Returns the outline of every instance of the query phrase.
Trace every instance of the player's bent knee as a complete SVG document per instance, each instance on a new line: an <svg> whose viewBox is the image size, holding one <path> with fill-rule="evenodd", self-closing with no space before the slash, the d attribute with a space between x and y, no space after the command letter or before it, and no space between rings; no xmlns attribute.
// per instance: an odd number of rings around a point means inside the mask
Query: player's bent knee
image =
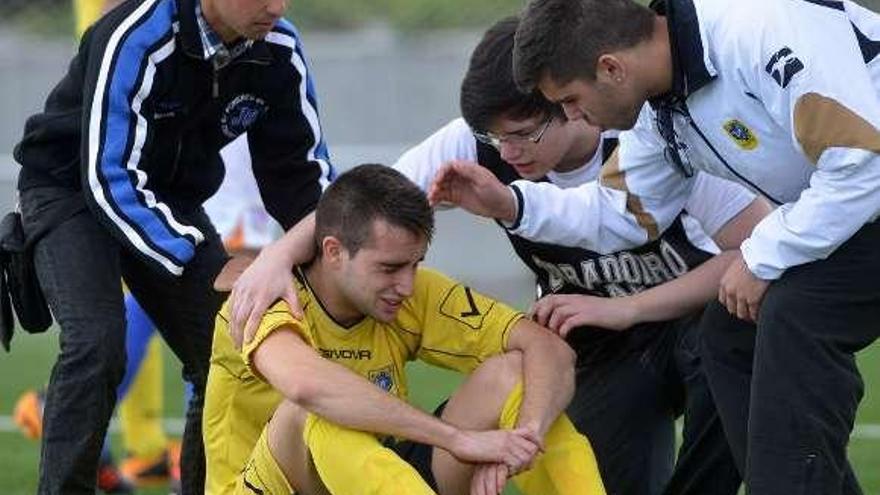
<svg viewBox="0 0 880 495"><path fill-rule="evenodd" d="M280 473L289 485L296 487L307 487L312 485L309 475L307 450L303 440L303 432L308 412L293 402L284 400L278 406L263 433L266 438L265 442L265 452L262 452L262 465L268 466L265 470L276 475ZM253 456L261 453L259 444Z"/></svg>
<svg viewBox="0 0 880 495"><path fill-rule="evenodd" d="M522 353L518 351L510 351L503 354L495 356L487 360L479 366L469 378L467 382L472 382L484 391L494 391L505 397L515 387L518 382L522 380L522 371L523 367L522 358Z"/></svg>
<svg viewBox="0 0 880 495"><path fill-rule="evenodd" d="M269 446L269 427L264 429L238 479L235 490L235 495L251 494L256 493L286 495L295 493L289 475L277 458L277 453Z"/></svg>

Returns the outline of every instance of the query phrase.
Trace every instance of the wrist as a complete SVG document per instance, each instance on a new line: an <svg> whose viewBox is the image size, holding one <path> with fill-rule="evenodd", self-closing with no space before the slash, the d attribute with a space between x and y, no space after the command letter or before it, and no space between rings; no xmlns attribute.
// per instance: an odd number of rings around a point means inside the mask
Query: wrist
<svg viewBox="0 0 880 495"><path fill-rule="evenodd" d="M295 247L295 243L290 240L286 237L282 237L282 238L266 246L261 253L261 255L277 261L277 263L282 264L288 268L291 268L296 264L304 261L297 259Z"/></svg>
<svg viewBox="0 0 880 495"><path fill-rule="evenodd" d="M516 428L521 428L526 429L534 433L539 440L543 441L543 440L550 425L549 424L545 424L539 419L526 419L517 423Z"/></svg>
<svg viewBox="0 0 880 495"><path fill-rule="evenodd" d="M449 432L445 434L441 434L438 438L440 440L434 445L454 455L459 450L459 446L465 442L466 434L465 430L444 423L450 428Z"/></svg>
<svg viewBox="0 0 880 495"><path fill-rule="evenodd" d="M641 293L628 297L621 298L622 310L624 316L625 326L625 330L639 323L637 320L640 315L644 316L648 313L643 300L642 293Z"/></svg>
<svg viewBox="0 0 880 495"><path fill-rule="evenodd" d="M502 214L498 219L506 229L511 230L517 229L521 223L523 207L522 200L522 194L518 187L511 185L505 188L508 194L505 201Z"/></svg>

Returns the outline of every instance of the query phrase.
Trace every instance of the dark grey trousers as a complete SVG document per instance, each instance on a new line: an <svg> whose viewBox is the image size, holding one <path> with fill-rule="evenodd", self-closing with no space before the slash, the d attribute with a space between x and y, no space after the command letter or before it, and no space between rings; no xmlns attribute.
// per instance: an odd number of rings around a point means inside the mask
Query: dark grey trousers
<svg viewBox="0 0 880 495"><path fill-rule="evenodd" d="M207 236L180 278L157 273L126 251L85 208L51 230L35 245L35 263L39 280L60 329L60 352L52 371L46 398L40 468L39 494L65 494L94 493L97 463L105 432L115 405L117 388L125 369L125 320L121 279L125 282L183 364L183 378L193 384L194 394L188 407L181 459L182 487L186 494L203 494L205 471L201 421L214 318L222 300L212 289L212 281L226 260L222 242L201 208L184 214L184 220L198 227ZM60 208L68 207L79 192L61 188L40 187L21 191L21 206L25 231L36 230Z"/></svg>
<svg viewBox="0 0 880 495"><path fill-rule="evenodd" d="M736 319L717 303L707 308L701 325L706 373L738 466L744 471L748 492L754 495L796 494L801 495L860 494L861 490L847 458L846 449L858 406L863 394L863 383L855 361L855 353L871 344L880 333L880 224L873 223L865 226L827 259L789 269L780 279L770 285L761 306L757 327Z"/></svg>
<svg viewBox="0 0 880 495"><path fill-rule="evenodd" d="M576 392L567 412L577 428L589 438L595 452L608 495L685 495L689 494L735 495L742 480L734 463L703 372L695 333L698 314L688 318L638 327L629 331L648 332L647 338L633 338L633 346L625 342L612 352L599 352L600 358L580 360L576 372ZM675 442L675 419L684 415L683 441L676 461Z"/></svg>

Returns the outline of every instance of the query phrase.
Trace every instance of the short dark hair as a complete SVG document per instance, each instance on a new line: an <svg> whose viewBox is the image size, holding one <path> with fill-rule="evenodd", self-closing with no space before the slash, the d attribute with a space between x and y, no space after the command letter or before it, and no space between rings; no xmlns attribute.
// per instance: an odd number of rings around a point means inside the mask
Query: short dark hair
<svg viewBox="0 0 880 495"><path fill-rule="evenodd" d="M558 84L566 84L576 79L595 80L598 57L606 53L631 47L649 38L652 34L655 15L650 9L631 0L530 0L522 14L520 24L516 32L513 56L513 71L516 84L523 91L533 91L545 75Z"/></svg>
<svg viewBox="0 0 880 495"><path fill-rule="evenodd" d="M326 236L337 237L352 257L370 240L374 221L380 219L413 233L424 236L430 243L434 228L433 212L423 191L401 173L387 166L376 164L362 164L340 175L326 190L317 205L315 235L319 256L321 252L321 243Z"/></svg>
<svg viewBox="0 0 880 495"><path fill-rule="evenodd" d="M504 117L519 120L539 115L556 114L562 116L561 108L547 100L538 92L521 93L513 78L512 62L513 58L514 37L519 21L518 16L510 16L501 20L488 29L472 53L467 71L461 85L460 98L461 114L471 128L480 131L487 131L495 118Z"/></svg>

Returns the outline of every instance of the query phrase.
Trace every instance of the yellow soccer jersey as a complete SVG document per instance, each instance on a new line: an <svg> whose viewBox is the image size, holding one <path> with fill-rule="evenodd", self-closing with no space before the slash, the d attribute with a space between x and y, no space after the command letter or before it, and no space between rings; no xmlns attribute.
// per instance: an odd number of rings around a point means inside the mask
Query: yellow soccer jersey
<svg viewBox="0 0 880 495"><path fill-rule="evenodd" d="M263 428L281 399L280 395L251 368L253 353L271 332L283 327L298 332L303 339L326 358L345 366L387 391L405 400L408 394L404 370L406 362L418 359L443 367L468 373L489 357L501 353L506 347L510 329L522 314L432 270L422 268L416 275L413 295L405 301L393 323L383 323L367 317L351 327L342 327L326 313L302 276L295 282L306 319L301 322L291 318L285 302L279 302L264 315L254 340L240 352L236 351L228 332L228 305L224 305L217 317L203 422L208 466L208 493L225 493L231 490Z"/></svg>

